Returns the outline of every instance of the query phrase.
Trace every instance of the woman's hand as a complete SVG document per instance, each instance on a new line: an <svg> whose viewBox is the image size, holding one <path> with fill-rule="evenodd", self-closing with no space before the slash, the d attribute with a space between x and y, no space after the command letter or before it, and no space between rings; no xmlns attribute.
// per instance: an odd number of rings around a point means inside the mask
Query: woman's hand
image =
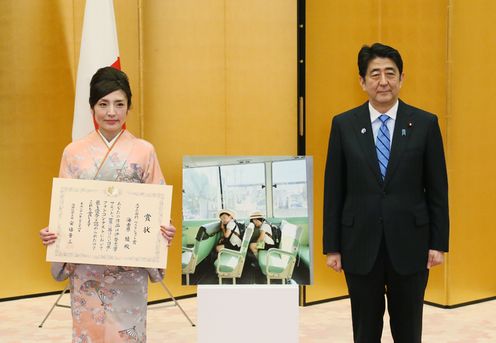
<svg viewBox="0 0 496 343"><path fill-rule="evenodd" d="M57 237L57 234L48 231L48 227L46 227L39 231L40 240L41 238L43 245L45 245L46 246L54 243Z"/></svg>
<svg viewBox="0 0 496 343"><path fill-rule="evenodd" d="M167 240L168 246L172 245L171 244L171 242L176 232L176 228L171 224L167 225L169 226L163 225L161 225L161 232L163 237Z"/></svg>

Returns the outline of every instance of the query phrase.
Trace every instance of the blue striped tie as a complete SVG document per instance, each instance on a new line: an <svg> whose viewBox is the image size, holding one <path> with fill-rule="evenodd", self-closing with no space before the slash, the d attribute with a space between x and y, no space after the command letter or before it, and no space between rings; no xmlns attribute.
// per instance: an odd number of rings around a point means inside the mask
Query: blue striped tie
<svg viewBox="0 0 496 343"><path fill-rule="evenodd" d="M388 163L390 154L390 133L386 123L390 118L388 115L383 114L379 118L382 124L381 125L379 131L377 135L376 144L376 150L379 163L380 170L383 181L384 180L386 173Z"/></svg>

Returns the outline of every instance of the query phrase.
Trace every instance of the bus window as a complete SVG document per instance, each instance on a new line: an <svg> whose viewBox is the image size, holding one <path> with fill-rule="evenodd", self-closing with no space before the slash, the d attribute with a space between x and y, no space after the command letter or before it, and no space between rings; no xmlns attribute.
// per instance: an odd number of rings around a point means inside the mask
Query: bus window
<svg viewBox="0 0 496 343"><path fill-rule="evenodd" d="M221 208L221 201L219 177L219 171L218 167L200 167L196 168L187 168L183 169L183 220L206 219L216 219L219 208Z"/></svg>
<svg viewBox="0 0 496 343"><path fill-rule="evenodd" d="M306 172L306 159L299 160L272 162L273 198L273 212L275 217L305 217L308 215L307 208L307 195Z"/></svg>
<svg viewBox="0 0 496 343"><path fill-rule="evenodd" d="M264 163L251 163L253 164L231 165L221 166L222 191L224 207L236 211L238 218L248 218L250 213L257 210L266 213L265 178L265 170Z"/></svg>

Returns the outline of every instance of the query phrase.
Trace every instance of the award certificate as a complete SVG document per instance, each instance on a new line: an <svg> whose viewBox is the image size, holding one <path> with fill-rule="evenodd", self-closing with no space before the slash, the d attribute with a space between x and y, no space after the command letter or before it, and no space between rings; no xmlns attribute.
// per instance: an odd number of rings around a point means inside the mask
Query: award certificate
<svg viewBox="0 0 496 343"><path fill-rule="evenodd" d="M167 243L160 230L160 224L169 224L172 195L172 186L164 185L114 182L106 181L54 178L53 182L49 226L49 231L57 233L57 240L47 248L47 261L154 268L165 268L167 257Z"/></svg>

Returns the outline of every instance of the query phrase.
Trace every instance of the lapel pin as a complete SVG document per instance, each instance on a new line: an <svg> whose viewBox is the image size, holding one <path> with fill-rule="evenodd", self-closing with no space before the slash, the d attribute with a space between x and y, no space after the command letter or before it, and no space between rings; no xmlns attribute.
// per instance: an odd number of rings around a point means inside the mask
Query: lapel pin
<svg viewBox="0 0 496 343"><path fill-rule="evenodd" d="M408 127L413 127L413 124L410 122L409 121Z"/></svg>
<svg viewBox="0 0 496 343"><path fill-rule="evenodd" d="M406 136L406 129L402 129L402 134L401 132L402 136Z"/></svg>
<svg viewBox="0 0 496 343"><path fill-rule="evenodd" d="M361 134L365 134L366 133L366 129L364 128L361 129Z"/></svg>

